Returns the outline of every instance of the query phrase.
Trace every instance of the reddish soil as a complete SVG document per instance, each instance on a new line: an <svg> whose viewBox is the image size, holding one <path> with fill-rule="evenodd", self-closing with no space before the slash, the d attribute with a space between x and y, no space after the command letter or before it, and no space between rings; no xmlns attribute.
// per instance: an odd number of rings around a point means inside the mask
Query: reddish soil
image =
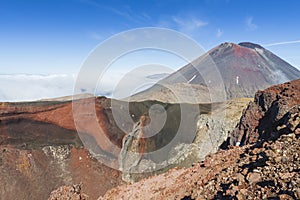
<svg viewBox="0 0 300 200"><path fill-rule="evenodd" d="M75 102L78 113L80 112L80 120L76 120L76 126L75 126L72 109L72 102L45 102L23 103L2 103L0 106L0 121L1 119L0 127L1 131L0 144L5 142L15 131L9 130L11 125L16 125L16 128L23 130L27 130L25 126L33 123L22 123L23 121L40 122L42 123L35 123L37 127L46 127L46 124L50 124L63 132L63 128L67 132L73 132L73 138L78 141L71 143L80 143L76 131L90 135L95 138L96 141L102 150L109 152L113 155L117 156L119 152L115 146L121 147L121 141L124 134L114 123L114 121L108 118L109 106L110 99L102 98L88 98L86 99L82 99ZM37 131L34 133L30 134L37 136L43 134ZM21 133L19 136L24 137ZM35 132L33 128L32 132Z"/></svg>
<svg viewBox="0 0 300 200"><path fill-rule="evenodd" d="M235 44L233 44L234 54L234 55L238 57L251 58L255 56L257 56L257 52L252 50L252 49L242 46Z"/></svg>
<svg viewBox="0 0 300 200"><path fill-rule="evenodd" d="M44 149L26 150L19 149L11 146L2 146L0 148L0 172L1 176L0 193L1 199L30 199L34 200L47 199L51 191L63 185L82 184L82 192L86 193L91 199L96 199L99 195L103 195L107 190L122 184L121 175L118 171L112 169L102 164L95 159L84 149L67 146L49 147L45 147Z"/></svg>
<svg viewBox="0 0 300 200"><path fill-rule="evenodd" d="M87 194L90 198L95 199L109 189L122 183L120 172L106 166L91 156L83 146L78 134L77 130L94 137L100 147L105 151L111 151L110 147L105 142L107 137L115 144L120 145L120 139L113 134L121 132L116 131L115 125L107 117L107 112L109 99L101 98L90 98L77 101L85 112L75 129L72 110L72 102L35 102L13 103L1 103L0 108L0 174L1 178L0 191L0 199L47 199L51 191L63 185L76 184L82 183L82 191ZM95 108L97 119L92 119L93 116L88 114L91 108L92 103L96 104ZM99 126L102 132L99 132Z"/></svg>

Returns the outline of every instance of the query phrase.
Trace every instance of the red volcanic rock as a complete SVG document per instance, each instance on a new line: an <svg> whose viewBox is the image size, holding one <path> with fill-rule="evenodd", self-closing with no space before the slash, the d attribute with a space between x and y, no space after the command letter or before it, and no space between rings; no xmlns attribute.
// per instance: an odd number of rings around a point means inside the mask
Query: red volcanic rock
<svg viewBox="0 0 300 200"><path fill-rule="evenodd" d="M72 102L40 102L18 103L2 103L0 106L0 128L1 132L0 139L0 144L10 144L15 142L28 143L38 140L40 146L48 144L73 144L80 145L81 142L78 136L77 131L83 134L92 136L96 141L99 147L104 151L109 152L116 157L118 156L119 150L124 132L118 129L113 119L109 118L108 117L110 110L110 99L102 98L87 98L75 101L76 109L76 113L75 117L80 114L80 118L76 120L76 125L74 122L72 106ZM104 101L108 103L100 103Z"/></svg>
<svg viewBox="0 0 300 200"><path fill-rule="evenodd" d="M66 145L58 146L46 146L46 147L27 150L16 148L10 145L0 145L0 172L1 180L0 193L1 199L27 199L34 200L47 199L53 190L64 185L69 185L82 183L81 192L87 194L92 199L96 199L99 195L103 195L106 191L123 183L119 172L104 165L90 155L87 150L81 148L77 148Z"/></svg>
<svg viewBox="0 0 300 200"><path fill-rule="evenodd" d="M243 115L237 127L233 132L230 137L230 145L242 145L251 143L255 143L259 141L264 140L276 139L279 135L294 132L299 128L300 92L300 79L297 80L279 85L273 86L263 91L258 91L255 96L254 102L250 103L247 109L243 113Z"/></svg>
<svg viewBox="0 0 300 200"><path fill-rule="evenodd" d="M123 134L109 117L109 105L110 99L102 98L89 98L78 100L81 106L82 112L81 120L75 126L72 109L72 102L38 102L4 103L0 103L0 175L1 179L0 194L0 199L47 199L52 190L63 185L70 185L78 183L82 183L82 191L88 195L92 200L103 194L109 189L122 183L120 172L106 166L96 159L84 148L77 131L82 131L81 135L86 135L95 140L98 147L104 151L111 151L110 146L105 143L107 138L111 143L117 146L121 144L120 140ZM91 105L94 106L96 119L89 111L91 111ZM114 152L117 157L119 152ZM116 165L112 163L109 165Z"/></svg>
<svg viewBox="0 0 300 200"><path fill-rule="evenodd" d="M67 200L65 199L72 200L88 200L88 196L87 195L82 193L81 190L81 185L79 184L71 186L64 186L59 188L52 192L51 193L49 198L47 199L50 200Z"/></svg>

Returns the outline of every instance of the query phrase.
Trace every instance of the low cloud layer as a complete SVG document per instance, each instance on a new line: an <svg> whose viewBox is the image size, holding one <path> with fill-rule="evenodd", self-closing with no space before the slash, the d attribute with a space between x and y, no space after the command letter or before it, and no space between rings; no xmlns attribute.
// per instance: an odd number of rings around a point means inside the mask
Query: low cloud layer
<svg viewBox="0 0 300 200"><path fill-rule="evenodd" d="M73 91L74 84L76 76L74 75L61 74L49 75L35 75L19 74L14 75L0 75L0 101L24 101L37 100L47 98L53 98L63 96L72 95Z"/></svg>
<svg viewBox="0 0 300 200"><path fill-rule="evenodd" d="M74 89L74 85L76 81L76 74L65 74L43 75L15 74L13 75L0 75L0 102L5 102L28 101L53 98L62 97L66 96L73 95ZM130 87L135 81L133 81L136 77L139 81L135 82L141 82L147 79L151 81L151 85L168 74L166 73L152 75L151 77L144 77L150 75L146 73L142 78L140 73L138 78L133 75L127 76L121 73L113 73L112 75L103 77L103 78L99 83L98 87L84 88L83 89L82 93L90 93L98 95L102 95L110 97L114 90ZM126 80L130 77L130 81Z"/></svg>

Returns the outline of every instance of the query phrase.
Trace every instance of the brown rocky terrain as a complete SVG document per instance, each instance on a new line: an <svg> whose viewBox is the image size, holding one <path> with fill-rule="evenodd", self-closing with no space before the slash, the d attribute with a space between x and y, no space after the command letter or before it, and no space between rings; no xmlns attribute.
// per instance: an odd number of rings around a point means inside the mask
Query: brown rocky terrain
<svg viewBox="0 0 300 200"><path fill-rule="evenodd" d="M85 200L89 199L89 197L81 191L81 184L76 184L72 186L63 186L51 192L49 199L50 200L64 199L73 200Z"/></svg>
<svg viewBox="0 0 300 200"><path fill-rule="evenodd" d="M1 179L0 196L6 199L43 199L49 196L52 190L61 186L82 183L81 191L87 194L92 200L104 194L107 190L123 183L122 179L131 182L146 176L142 173L136 176L126 171L119 172L120 151L126 149L135 149L134 143L138 147L137 152L141 155L146 152L150 152L166 144L176 135L178 127L174 126L174 122L180 120L180 109L182 105L161 103L156 101L132 102L129 105L130 118L123 116L128 114L122 111L128 103L109 99L103 97L79 99L75 103L79 112L72 113L72 101L46 101L11 103L0 103L0 171ZM190 166L197 160L203 159L205 155L216 150L217 143L223 142L229 131L233 129L249 99L236 99L225 104L228 111L224 121L215 121L210 117L213 106L217 110L224 110L223 104L217 105L206 104L196 105L184 105L186 109L193 110L194 115L188 115L193 118L188 121L192 127L188 130L194 130L197 136L194 141L198 144L204 144L203 148L198 148L196 143L184 143L187 135L182 135L183 140L178 140L179 149L171 151L172 154L161 154L161 158L140 156L139 170L146 170L150 167L162 166L161 173L175 166L186 167ZM154 136L140 139L127 146L121 143L124 136L132 131L135 124L140 123L142 119L148 119L147 123L142 123L138 130L138 134L149 134L149 110L154 105L165 109L168 117L167 122L160 132ZM106 151L110 153L107 165L115 168L113 169L106 166L96 156L107 155ZM220 133L211 144L211 138L205 137L207 131ZM163 160L167 157L172 163L165 169L157 159ZM91 147L82 144L87 141L93 140L95 145ZM115 116L119 116L119 125L116 121ZM76 114L80 114L75 124ZM147 176L154 175L150 172ZM17 189L18 193L12 192ZM118 115L113 115L114 111ZM120 124L125 126L120 128ZM93 108L95 112L93 117Z"/></svg>
<svg viewBox="0 0 300 200"><path fill-rule="evenodd" d="M235 99L226 103L193 105L185 104L170 104L154 101L130 102L129 108L130 119L126 118L122 110L129 103L100 97L76 100L81 116L75 124L76 112L72 114L72 103L68 101L9 103L2 103L0 117L0 151L1 196L5 199L46 199L52 190L59 188L51 194L51 199L78 198L87 198L94 199L102 195L104 199L129 199L133 196L137 199L242 199L247 197L251 199L272 198L299 198L299 80L288 83L277 85L256 93L255 98L242 113L249 99ZM180 115L180 105L189 110L196 108L201 112L196 112L188 118L196 134L192 141L179 140L170 150L168 154L161 154L162 158L143 155L167 144L178 132L174 124ZM162 107L166 112L168 117L166 123L159 133L151 137L142 138L141 136L150 134L148 126L151 122L149 111L154 107L157 113ZM105 154L110 151L111 165L117 168L111 169L95 158L99 154ZM97 149L85 149L82 141L86 137L95 141ZM127 170L122 173L117 170L122 159L130 161ZM124 138L132 133L138 135L125 144ZM128 157L127 153L121 154L122 150L138 153L136 157ZM140 181L129 185L118 186L125 183L121 179L131 182ZM149 167L160 170L145 173ZM236 129L230 134L227 142L223 143L238 122ZM130 172L136 168L140 174ZM223 150L216 152L222 143ZM122 128L118 126L120 122L126 126ZM118 120L112 113L117 112ZM169 161L165 167L163 160ZM82 183L80 187L72 185ZM154 176L148 179L142 179L149 176ZM214 112L218 114L212 118Z"/></svg>
<svg viewBox="0 0 300 200"><path fill-rule="evenodd" d="M300 178L299 174L300 166L299 149L300 138L293 133L290 134L281 136L275 143L269 142L264 143L263 147L254 147L249 145L241 147L237 147L227 150L222 150L214 154L209 156L202 162L196 164L192 167L187 169L172 170L166 173L143 180L130 185L126 185L115 188L107 192L104 196L98 199L201 199L291 199L300 199Z"/></svg>
<svg viewBox="0 0 300 200"><path fill-rule="evenodd" d="M2 103L0 106L0 177L1 175L0 194L1 199L47 199L51 191L63 185L75 184L82 183L82 191L88 194L90 198L94 199L103 194L109 189L123 183L120 172L106 166L93 157L84 147L78 134L74 122L72 112L72 102L69 101L65 102L54 101L52 102L35 102L13 103ZM106 117L102 111L105 108L99 103L96 107L99 118ZM85 133L93 136L95 130L93 126L87 126ZM79 100L86 105L94 100L94 98ZM102 123L103 129L111 127L113 125ZM85 115L85 120L90 119ZM119 141L111 139L116 143ZM103 150L107 147L103 145ZM104 133L111 133L107 131Z"/></svg>
<svg viewBox="0 0 300 200"><path fill-rule="evenodd" d="M43 102L5 103L0 104L1 129L1 135L0 144L10 143L10 145L13 141L26 143L27 140L38 141L38 145L45 145L47 142L51 144L80 144L81 142L77 134L77 131L93 136L103 150L110 151L110 147L105 143L108 138L113 143L120 146L122 138L124 134L114 123L114 121L109 121L106 111L104 110L109 109L109 104L110 100L105 98L88 98L84 99L78 100L79 109L83 110L81 120L75 124L72 109L72 101L62 102L59 101ZM92 108L94 109L98 119L101 123L95 123L95 121L90 113ZM98 127L99 125L102 131L99 136ZM89 122L89 126L85 126L87 122ZM26 132L21 133L25 128ZM69 137L64 141L64 137ZM68 132L70 134L61 134ZM49 130L50 126L53 130ZM110 133L114 130L114 134ZM57 137L57 141L52 141L56 139ZM57 134L56 136L51 134Z"/></svg>
<svg viewBox="0 0 300 200"><path fill-rule="evenodd" d="M205 160L196 164L192 167L187 169L173 169L164 174L156 176L128 185L120 186L109 191L99 199L209 199L300 199L300 142L299 91L300 79L289 83L274 86L262 91L256 93L254 102L249 104L242 117L235 131L231 134L230 141L234 141L232 144L240 143L241 147L234 147L227 145L228 149L219 151L206 157Z"/></svg>
<svg viewBox="0 0 300 200"><path fill-rule="evenodd" d="M109 189L114 187L122 183L121 176L119 172L108 167L100 163L89 154L87 150L69 145L58 145L46 146L42 148L28 149L28 150L17 148L11 145L1 145L0 150L0 173L1 177L0 192L1 199L31 199L36 200L48 198L51 191L63 185L68 185L78 183L83 183L82 191L90 196L90 198L94 199L103 194Z"/></svg>

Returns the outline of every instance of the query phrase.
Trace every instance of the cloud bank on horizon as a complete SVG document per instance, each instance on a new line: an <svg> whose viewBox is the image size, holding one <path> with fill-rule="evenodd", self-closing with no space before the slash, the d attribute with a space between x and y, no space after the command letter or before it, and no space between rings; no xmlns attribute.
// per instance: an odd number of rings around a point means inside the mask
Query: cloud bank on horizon
<svg viewBox="0 0 300 200"><path fill-rule="evenodd" d="M0 75L0 102L34 101L38 100L55 98L73 95L74 93L74 87L76 80L76 74L63 74L43 75L21 74L15 74L13 75ZM114 92L119 92L117 86L120 81L125 77L124 73L115 73L109 76L106 75L98 84L95 90L95 86L87 87L82 89L82 93L86 93L101 96L112 97ZM169 75L169 73L153 74L149 75L149 74L136 74L136 77L131 75L126 77L132 79L137 79L136 82L148 82L149 84L145 87L133 92L138 92L151 86L159 80ZM125 84L123 80L121 89L132 86L132 82L127 81ZM123 96L124 99L127 96Z"/></svg>
<svg viewBox="0 0 300 200"><path fill-rule="evenodd" d="M76 76L74 75L63 74L45 75L40 75L18 74L13 75L0 75L0 101L25 101L38 100L42 99L59 97L63 96L72 95L73 91L74 84Z"/></svg>

